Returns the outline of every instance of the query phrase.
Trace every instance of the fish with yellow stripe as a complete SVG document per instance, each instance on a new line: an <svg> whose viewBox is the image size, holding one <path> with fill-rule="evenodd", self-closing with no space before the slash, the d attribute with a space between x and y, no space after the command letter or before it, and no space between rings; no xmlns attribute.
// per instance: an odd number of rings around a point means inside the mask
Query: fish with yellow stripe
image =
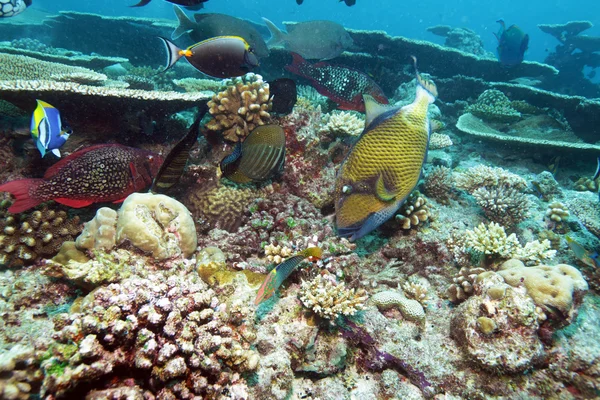
<svg viewBox="0 0 600 400"><path fill-rule="evenodd" d="M322 256L322 249L318 247L310 247L287 259L278 265L269 273L259 289L254 303L257 305L263 301L269 299L287 278L302 261L308 258L310 262L320 260Z"/></svg>
<svg viewBox="0 0 600 400"><path fill-rule="evenodd" d="M361 238L381 225L394 215L418 183L427 152L431 128L427 114L429 104L433 103L437 96L437 89L434 83L421 77L416 68L416 58L413 57L417 79L416 96L414 102L406 106L393 108L377 103L371 96L365 95L366 117L366 127L342 164L337 174L334 196L338 234L343 237L350 237L351 241Z"/></svg>
<svg viewBox="0 0 600 400"><path fill-rule="evenodd" d="M63 125L60 113L56 108L48 103L41 100L36 100L37 106L32 115L30 127L32 136L43 159L48 152L53 153L56 157L61 157L59 148L64 145L72 132L69 128Z"/></svg>

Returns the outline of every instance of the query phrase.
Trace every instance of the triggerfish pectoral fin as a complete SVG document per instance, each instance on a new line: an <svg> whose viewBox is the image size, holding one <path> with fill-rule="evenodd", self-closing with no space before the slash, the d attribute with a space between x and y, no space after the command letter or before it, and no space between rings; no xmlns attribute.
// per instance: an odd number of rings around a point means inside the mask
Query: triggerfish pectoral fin
<svg viewBox="0 0 600 400"><path fill-rule="evenodd" d="M358 240L377 228L391 218L401 206L402 202L395 202L376 212L371 213L364 221L349 227L343 228L338 228L338 234L342 237L349 237L350 241Z"/></svg>

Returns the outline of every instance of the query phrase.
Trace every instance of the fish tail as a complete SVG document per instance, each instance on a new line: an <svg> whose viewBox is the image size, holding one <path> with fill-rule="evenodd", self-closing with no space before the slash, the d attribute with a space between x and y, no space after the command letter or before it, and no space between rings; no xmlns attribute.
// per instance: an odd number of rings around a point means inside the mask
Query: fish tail
<svg viewBox="0 0 600 400"><path fill-rule="evenodd" d="M142 0L137 3L137 4L129 6L130 7L141 7L146 5L150 3L151 0Z"/></svg>
<svg viewBox="0 0 600 400"><path fill-rule="evenodd" d="M163 42L165 46L167 54L167 65L163 71L164 72L173 66L183 55L182 50L177 46L169 40L162 37L159 37Z"/></svg>
<svg viewBox="0 0 600 400"><path fill-rule="evenodd" d="M271 37L267 43L268 46L270 47L278 45L285 41L286 34L281 31L275 24L266 18L262 18L271 34Z"/></svg>
<svg viewBox="0 0 600 400"><path fill-rule="evenodd" d="M15 202L9 207L8 211L11 213L19 213L34 207L44 201L44 199L39 199L34 196L36 188L45 181L42 179L24 179L22 180L16 180L0 185L0 192L8 192L15 197Z"/></svg>
<svg viewBox="0 0 600 400"><path fill-rule="evenodd" d="M417 58L414 56L412 56L416 77L417 82L419 87L423 88L427 93L429 97L429 102L432 103L434 102L438 95L437 87L433 81L429 79L422 77L418 71L417 64Z"/></svg>
<svg viewBox="0 0 600 400"><path fill-rule="evenodd" d="M181 7L174 5L173 8L178 21L178 26L174 30L171 35L171 39L174 40L178 39L181 36L191 31L195 28L197 24L189 18L181 8Z"/></svg>

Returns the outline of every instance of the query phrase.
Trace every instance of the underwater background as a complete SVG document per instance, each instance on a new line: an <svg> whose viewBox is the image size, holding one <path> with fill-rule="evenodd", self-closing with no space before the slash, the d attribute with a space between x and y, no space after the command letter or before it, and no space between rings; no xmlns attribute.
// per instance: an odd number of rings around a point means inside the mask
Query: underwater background
<svg viewBox="0 0 600 400"><path fill-rule="evenodd" d="M600 399L600 13L600 3L532 0L525 2L349 0L140 0L83 1L71 0L0 0L0 399L550 399Z"/></svg>

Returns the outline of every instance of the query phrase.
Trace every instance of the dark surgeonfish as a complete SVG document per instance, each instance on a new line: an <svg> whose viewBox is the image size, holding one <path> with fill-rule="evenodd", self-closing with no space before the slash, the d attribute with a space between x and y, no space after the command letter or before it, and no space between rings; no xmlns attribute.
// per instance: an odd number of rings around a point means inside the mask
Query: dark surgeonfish
<svg viewBox="0 0 600 400"><path fill-rule="evenodd" d="M187 9L196 11L204 8L204 3L209 0L164 0L170 3L182 6ZM152 0L141 0L140 2L134 5L129 7L141 7L149 4Z"/></svg>
<svg viewBox="0 0 600 400"><path fill-rule="evenodd" d="M263 125L255 128L246 138L243 142L237 142L233 152L224 158L219 165L221 176L238 183L262 182L274 176L283 170L285 159L285 132L279 125Z"/></svg>
<svg viewBox="0 0 600 400"><path fill-rule="evenodd" d="M190 151L197 140L201 121L208 110L207 102L203 102L199 107L198 115L186 135L170 150L156 175L150 188L150 192L155 193L165 193L179 182L186 166Z"/></svg>
<svg viewBox="0 0 600 400"><path fill-rule="evenodd" d="M364 112L365 108L363 100L363 94L367 94L371 96L380 103L387 104L388 100L383 91L369 76L362 72L341 66L336 66L325 62L321 62L314 64L310 64L298 54L292 53L293 57L293 63L285 67L286 70L303 77L309 80L314 88L321 94L329 98L338 104L339 108L345 110L353 110Z"/></svg>
<svg viewBox="0 0 600 400"><path fill-rule="evenodd" d="M497 21L501 26L497 34L494 34L498 42L497 50L499 63L508 66L514 66L520 64L524 58L524 54L528 47L529 40L529 36L522 31L517 25L511 25L510 27L506 28L504 20L501 19Z"/></svg>
<svg viewBox="0 0 600 400"><path fill-rule="evenodd" d="M329 59L334 58L353 45L353 40L343 26L337 23L331 21L321 20L302 22L287 26L288 33L281 32L277 26L267 19L263 18L272 36L268 43L268 47L282 46L291 52L300 54L303 58L310 59Z"/></svg>
<svg viewBox="0 0 600 400"><path fill-rule="evenodd" d="M220 36L238 36L243 38L249 43L255 54L259 57L263 57L268 56L269 52L266 44L263 38L256 28L246 21L225 14L209 13L194 14L195 21L190 20L181 8L174 6L173 8L178 20L178 25L171 35L171 39L174 40L187 33L194 42L200 42L213 37Z"/></svg>
<svg viewBox="0 0 600 400"><path fill-rule="evenodd" d="M356 0L339 0L339 2L343 2L348 6L352 6L356 4ZM304 0L296 0L296 2L298 5L302 5Z"/></svg>
<svg viewBox="0 0 600 400"><path fill-rule="evenodd" d="M258 60L249 45L243 38L234 36L221 36L208 39L193 45L184 50L178 47L168 39L160 38L164 43L166 48L168 57L167 64L165 71L174 65L180 58L184 57L193 67L207 75L217 78L227 78L240 76L244 75L259 65Z"/></svg>
<svg viewBox="0 0 600 400"><path fill-rule="evenodd" d="M11 17L17 15L21 13L28 7L32 5L32 0L0 0L0 18L5 17Z"/></svg>
<svg viewBox="0 0 600 400"><path fill-rule="evenodd" d="M297 100L297 87L294 80L287 78L279 78L270 82L269 83L269 88L272 99L272 106L270 111L279 114L289 114L292 110Z"/></svg>

